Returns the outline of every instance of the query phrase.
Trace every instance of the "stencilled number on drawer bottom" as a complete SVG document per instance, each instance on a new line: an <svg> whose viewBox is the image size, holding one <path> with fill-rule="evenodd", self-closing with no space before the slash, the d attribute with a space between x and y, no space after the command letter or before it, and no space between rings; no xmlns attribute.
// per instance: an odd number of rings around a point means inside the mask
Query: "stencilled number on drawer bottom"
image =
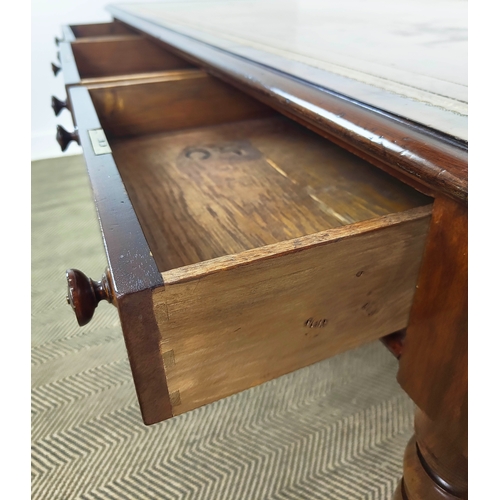
<svg viewBox="0 0 500 500"><path fill-rule="evenodd" d="M259 150L254 147L248 140L225 142L217 144L208 144L200 146L190 146L185 148L181 154L181 158L193 161L220 163L222 161L232 162L230 163L245 161L254 160L262 156Z"/></svg>

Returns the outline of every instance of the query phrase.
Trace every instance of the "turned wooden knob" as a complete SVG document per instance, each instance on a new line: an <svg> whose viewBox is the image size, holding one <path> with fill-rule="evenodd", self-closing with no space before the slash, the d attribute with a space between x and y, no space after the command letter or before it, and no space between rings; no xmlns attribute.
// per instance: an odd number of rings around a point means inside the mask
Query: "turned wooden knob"
<svg viewBox="0 0 500 500"><path fill-rule="evenodd" d="M103 275L101 281L95 281L87 277L84 273L77 269L68 269L66 275L68 288L67 301L71 306L75 313L79 326L83 326L89 323L99 302L105 300L110 303L115 303L115 299L113 291L110 285L111 281L109 270Z"/></svg>
<svg viewBox="0 0 500 500"><path fill-rule="evenodd" d="M62 110L62 109L66 108L67 109L68 108L67 103L66 101L62 101L57 98L53 95L51 99L51 103L52 109L53 109L56 116L58 116Z"/></svg>
<svg viewBox="0 0 500 500"><path fill-rule="evenodd" d="M57 127L56 139L60 146L63 153L67 148L71 141L74 141L80 144L79 136L77 131L69 132L59 125Z"/></svg>
<svg viewBox="0 0 500 500"><path fill-rule="evenodd" d="M57 75L61 69L61 68L53 63L51 63L52 70L54 74L54 76L58 76Z"/></svg>

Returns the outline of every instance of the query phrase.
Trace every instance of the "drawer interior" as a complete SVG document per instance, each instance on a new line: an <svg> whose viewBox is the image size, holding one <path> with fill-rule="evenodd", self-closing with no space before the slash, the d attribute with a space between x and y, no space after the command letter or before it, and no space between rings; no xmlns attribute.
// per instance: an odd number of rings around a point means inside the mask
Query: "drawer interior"
<svg viewBox="0 0 500 500"><path fill-rule="evenodd" d="M430 199L355 156L237 90L199 71L175 73L160 81L113 83L88 87L103 129L110 143L115 161L159 269L162 272L344 226L429 204Z"/></svg>
<svg viewBox="0 0 500 500"><path fill-rule="evenodd" d="M115 21L107 23L97 23L74 25L69 26L73 34L76 39L94 37L102 37L119 35L134 34L135 32L119 21Z"/></svg>
<svg viewBox="0 0 500 500"><path fill-rule="evenodd" d="M76 41L71 44L74 59L81 79L121 76L153 72L158 72L189 68L193 67L190 63L160 48L145 38L128 34L106 39L90 39L83 41Z"/></svg>

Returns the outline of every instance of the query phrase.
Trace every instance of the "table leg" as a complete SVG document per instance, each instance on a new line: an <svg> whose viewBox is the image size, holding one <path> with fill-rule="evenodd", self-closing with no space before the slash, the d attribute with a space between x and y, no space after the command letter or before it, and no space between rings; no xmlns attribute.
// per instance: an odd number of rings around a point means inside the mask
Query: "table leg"
<svg viewBox="0 0 500 500"><path fill-rule="evenodd" d="M467 456L462 452L447 438L446 431L436 425L421 411L417 410L415 418L415 434L410 440L405 451L403 476L394 495L394 500L449 500L466 499L468 487L467 479L468 471L468 463Z"/></svg>

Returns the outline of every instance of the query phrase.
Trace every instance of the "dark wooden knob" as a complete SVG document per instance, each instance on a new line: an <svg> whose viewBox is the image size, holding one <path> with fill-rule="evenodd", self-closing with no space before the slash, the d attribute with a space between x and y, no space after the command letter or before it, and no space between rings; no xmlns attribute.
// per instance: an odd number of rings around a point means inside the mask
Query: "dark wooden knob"
<svg viewBox="0 0 500 500"><path fill-rule="evenodd" d="M79 136L77 131L69 132L60 125L57 125L56 139L60 146L63 153L67 148L71 141L74 141L80 144Z"/></svg>
<svg viewBox="0 0 500 500"><path fill-rule="evenodd" d="M54 76L58 76L57 75L61 69L61 68L53 63L51 63L52 70L54 74Z"/></svg>
<svg viewBox="0 0 500 500"><path fill-rule="evenodd" d="M67 301L71 306L75 313L79 326L83 326L89 323L99 302L105 300L110 303L116 303L115 297L112 289L110 285L111 279L108 268L100 281L95 281L87 277L84 273L77 269L68 269L66 275L68 288Z"/></svg>
<svg viewBox="0 0 500 500"><path fill-rule="evenodd" d="M57 98L53 95L51 99L51 103L52 109L53 109L56 116L58 116L62 110L62 109L66 108L67 109L68 108L67 103L66 101L62 101Z"/></svg>
<svg viewBox="0 0 500 500"><path fill-rule="evenodd" d="M56 35L55 40L56 47L57 46L59 46L60 42L64 41L63 40L58 38Z"/></svg>

